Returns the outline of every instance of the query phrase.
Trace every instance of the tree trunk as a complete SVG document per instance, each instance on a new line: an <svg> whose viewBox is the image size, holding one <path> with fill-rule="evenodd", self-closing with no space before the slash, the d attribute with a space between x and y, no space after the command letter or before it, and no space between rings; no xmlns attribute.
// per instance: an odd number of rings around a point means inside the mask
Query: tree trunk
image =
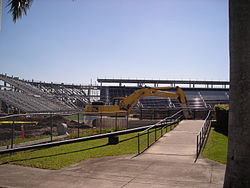
<svg viewBox="0 0 250 188"><path fill-rule="evenodd" d="M230 24L229 29L230 33L229 38L230 36L230 101L229 124L229 133L228 135L229 141L227 163L224 186L224 188L250 188L250 0L229 0L229 14Z"/></svg>

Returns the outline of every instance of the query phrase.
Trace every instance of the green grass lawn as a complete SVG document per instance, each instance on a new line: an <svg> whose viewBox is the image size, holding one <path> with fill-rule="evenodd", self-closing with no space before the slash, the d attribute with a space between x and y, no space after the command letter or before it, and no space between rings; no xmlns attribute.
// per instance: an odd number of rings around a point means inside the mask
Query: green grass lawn
<svg viewBox="0 0 250 188"><path fill-rule="evenodd" d="M95 135L106 133L108 133L118 131L124 130L124 128L116 128L118 129L113 128L109 128L101 129L101 130L98 128L90 128L86 129L80 129L79 132L79 137L83 137ZM69 137L72 138L78 138L78 134L76 129L75 131L71 133Z"/></svg>
<svg viewBox="0 0 250 188"><path fill-rule="evenodd" d="M45 135L43 136L28 138L23 138L25 139L20 138L16 138L13 140L13 144L17 144L21 143L28 142L41 139L47 138L51 137L49 135ZM8 142L1 143L0 146L6 146L11 144L11 141L6 141Z"/></svg>
<svg viewBox="0 0 250 188"><path fill-rule="evenodd" d="M83 137L95 135L103 133L107 133L116 131L125 130L121 128L114 129L116 128L110 128L102 129L102 130L95 128L96 129L90 128L88 129L80 129L80 132L79 137ZM17 144L22 143L33 141L52 137L49 135L42 135L44 136L40 136L28 138L14 138L13 143L13 144ZM74 138L78 138L78 136L77 131L75 131L69 135L70 140L71 139ZM11 145L11 141L10 140L3 143L0 143L0 146L4 146ZM53 137L57 136L58 135L53 135Z"/></svg>
<svg viewBox="0 0 250 188"><path fill-rule="evenodd" d="M227 136L226 136L221 133L217 132L212 128L206 145L202 154L202 156L211 160L216 161L220 163L226 164L227 158L227 150L228 140Z"/></svg>
<svg viewBox="0 0 250 188"><path fill-rule="evenodd" d="M91 158L95 158L107 156L111 156L129 154L136 154L138 146L137 141L138 141L137 137L137 133L129 133L131 134L123 135L119 136L120 143L116 145L107 145L108 140L107 138L87 141L83 142L64 145L43 149L29 151L19 152L15 154L11 155L7 154L0 156L0 161L6 163L12 164L16 164L40 168L55 169L60 169L68 166L75 163ZM152 140L154 137L154 130L150 134ZM141 140L146 140L146 135L141 136ZM157 131L158 137L161 131Z"/></svg>
<svg viewBox="0 0 250 188"><path fill-rule="evenodd" d="M73 120L77 121L78 120L78 116L76 113L75 115L65 116L63 117L68 120ZM80 114L79 115L79 119L83 118L85 116Z"/></svg>

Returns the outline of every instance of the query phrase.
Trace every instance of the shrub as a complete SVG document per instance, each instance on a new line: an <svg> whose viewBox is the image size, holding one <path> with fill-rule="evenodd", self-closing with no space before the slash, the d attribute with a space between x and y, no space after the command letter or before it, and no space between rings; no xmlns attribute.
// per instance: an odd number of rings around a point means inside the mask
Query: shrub
<svg viewBox="0 0 250 188"><path fill-rule="evenodd" d="M219 105L215 105L216 119L216 124L215 129L219 131L223 131L225 133L229 132L228 131L228 125L229 109L229 105L225 104L217 104Z"/></svg>

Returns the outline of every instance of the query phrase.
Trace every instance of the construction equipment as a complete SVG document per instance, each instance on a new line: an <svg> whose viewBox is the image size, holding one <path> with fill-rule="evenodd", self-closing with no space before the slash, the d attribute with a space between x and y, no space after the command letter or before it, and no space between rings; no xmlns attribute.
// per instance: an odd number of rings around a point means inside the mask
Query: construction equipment
<svg viewBox="0 0 250 188"><path fill-rule="evenodd" d="M181 108L183 109L183 111L185 118L190 118L190 115L187 107L186 98L185 94L181 88L177 86L178 87L168 87L148 88L144 88L136 90L135 92L130 95L126 97L117 97L113 98L113 105L104 105L104 103L100 102L94 102L90 105L85 106L85 113L91 115L118 116L129 115L134 106L137 104L140 98L151 96L161 97L168 98L176 98L179 100ZM170 89L175 91L175 94L174 92L164 91L165 90L170 90Z"/></svg>

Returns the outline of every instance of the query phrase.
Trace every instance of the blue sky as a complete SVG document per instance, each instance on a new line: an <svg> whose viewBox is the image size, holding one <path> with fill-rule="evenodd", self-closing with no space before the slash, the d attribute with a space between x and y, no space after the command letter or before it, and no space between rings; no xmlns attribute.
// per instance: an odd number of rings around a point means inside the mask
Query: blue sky
<svg viewBox="0 0 250 188"><path fill-rule="evenodd" d="M13 23L7 8L3 8L2 28L0 32L0 72L26 79L30 79L45 81L88 84L92 78L93 82L98 78L120 78L165 79L218 80L229 80L228 19L228 6L226 0L73 0L35 0L27 16ZM4 7L7 0L3 0Z"/></svg>

